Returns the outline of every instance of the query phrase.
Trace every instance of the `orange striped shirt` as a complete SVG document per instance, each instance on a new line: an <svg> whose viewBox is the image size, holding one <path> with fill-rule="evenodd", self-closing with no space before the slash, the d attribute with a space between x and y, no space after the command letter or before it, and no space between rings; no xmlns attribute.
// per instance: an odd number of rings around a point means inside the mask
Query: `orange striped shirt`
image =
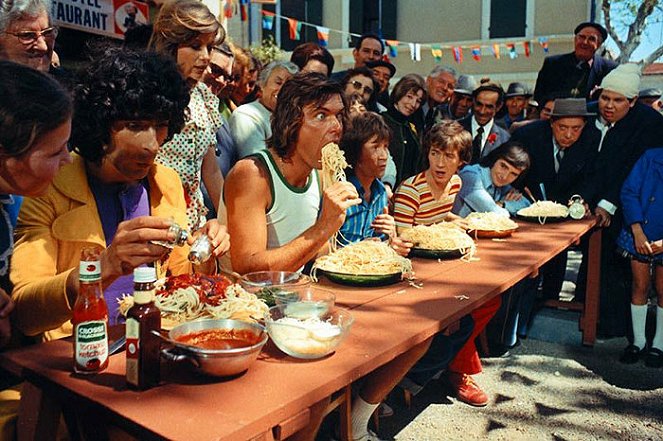
<svg viewBox="0 0 663 441"><path fill-rule="evenodd" d="M447 215L452 209L456 195L460 190L462 182L458 175L453 175L446 187L442 199L437 201L433 196L430 187L425 178L425 172L422 172L403 181L394 197L394 218L399 232L416 225L429 225L444 221Z"/></svg>

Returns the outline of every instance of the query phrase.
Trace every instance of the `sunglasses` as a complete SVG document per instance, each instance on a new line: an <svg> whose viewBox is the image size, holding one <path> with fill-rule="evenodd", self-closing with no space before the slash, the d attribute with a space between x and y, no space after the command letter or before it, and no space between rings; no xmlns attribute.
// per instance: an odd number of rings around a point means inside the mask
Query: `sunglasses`
<svg viewBox="0 0 663 441"><path fill-rule="evenodd" d="M224 81L231 81L235 78L224 69L217 65L213 64L210 63L209 68L211 73L214 78L220 79Z"/></svg>
<svg viewBox="0 0 663 441"><path fill-rule="evenodd" d="M363 88L363 92L372 95L374 90L371 87L363 85L362 83L356 80L351 80L350 83L356 91L361 91Z"/></svg>
<svg viewBox="0 0 663 441"><path fill-rule="evenodd" d="M20 43L27 45L31 44L38 40L39 37L43 37L46 42L53 42L57 36L59 31L57 27L50 27L37 31L29 31L9 32L5 32L8 34L17 37Z"/></svg>

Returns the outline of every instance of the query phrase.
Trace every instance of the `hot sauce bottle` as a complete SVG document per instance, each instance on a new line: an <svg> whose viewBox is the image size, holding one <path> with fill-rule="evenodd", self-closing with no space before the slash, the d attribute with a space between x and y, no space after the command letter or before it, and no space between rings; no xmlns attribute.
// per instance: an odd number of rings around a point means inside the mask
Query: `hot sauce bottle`
<svg viewBox="0 0 663 441"><path fill-rule="evenodd" d="M102 250L97 247L87 247L82 250L79 271L79 293L74 305L72 319L74 339L74 372L81 374L93 374L103 371L108 365L108 313L107 306L102 293L100 255Z"/></svg>
<svg viewBox="0 0 663 441"><path fill-rule="evenodd" d="M126 379L129 387L139 390L143 390L159 384L160 378L160 340L151 332L154 330L159 331L161 327L161 321L160 310L156 307L154 302L156 274L155 268L147 267L139 267L134 270L134 304L127 313L126 328Z"/></svg>

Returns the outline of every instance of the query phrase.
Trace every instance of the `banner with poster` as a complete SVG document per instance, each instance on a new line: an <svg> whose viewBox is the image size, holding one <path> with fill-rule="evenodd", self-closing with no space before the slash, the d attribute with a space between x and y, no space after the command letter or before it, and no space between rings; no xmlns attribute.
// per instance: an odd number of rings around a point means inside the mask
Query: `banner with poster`
<svg viewBox="0 0 663 441"><path fill-rule="evenodd" d="M115 38L123 39L125 31L139 24L145 24L149 22L149 8L146 3L133 0L52 0L52 16L56 25L64 27Z"/></svg>

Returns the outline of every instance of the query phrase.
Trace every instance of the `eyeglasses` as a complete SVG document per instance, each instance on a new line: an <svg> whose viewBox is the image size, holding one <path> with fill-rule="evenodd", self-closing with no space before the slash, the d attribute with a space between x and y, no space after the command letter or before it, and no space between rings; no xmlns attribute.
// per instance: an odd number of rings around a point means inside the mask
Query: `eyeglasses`
<svg viewBox="0 0 663 441"><path fill-rule="evenodd" d="M599 39L596 35L590 34L591 35L580 34L576 34L575 36L579 41L583 42L587 42L595 44L599 44Z"/></svg>
<svg viewBox="0 0 663 441"><path fill-rule="evenodd" d="M361 91L363 88L363 92L368 94L372 96L374 89L368 86L363 85L362 83L357 80L351 80L350 83L356 91Z"/></svg>
<svg viewBox="0 0 663 441"><path fill-rule="evenodd" d="M57 27L51 27L36 31L28 31L10 32L6 32L7 34L12 35L17 37L20 43L27 45L31 44L38 40L39 37L43 37L46 42L53 42L57 36L59 31Z"/></svg>
<svg viewBox="0 0 663 441"><path fill-rule="evenodd" d="M211 73L214 78L219 79L223 81L232 81L234 77L230 74L224 69L217 65L210 63L209 67Z"/></svg>

